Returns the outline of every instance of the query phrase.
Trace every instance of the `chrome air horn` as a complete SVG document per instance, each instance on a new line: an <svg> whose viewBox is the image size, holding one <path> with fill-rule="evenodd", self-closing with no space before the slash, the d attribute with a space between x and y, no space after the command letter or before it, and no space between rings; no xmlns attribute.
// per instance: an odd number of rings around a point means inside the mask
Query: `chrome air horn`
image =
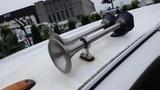
<svg viewBox="0 0 160 90"><path fill-rule="evenodd" d="M72 65L71 60L72 56L80 50L84 48L86 49L86 56L85 58L88 59L92 59L89 57L94 57L90 55L89 56L88 46L93 42L107 34L113 31L114 32L116 32L116 30L120 31L121 29L123 32L123 29L127 32L134 28L134 22L132 14L128 13L129 12L126 12L119 14L116 21L112 21L116 23L114 24L109 27L105 29L102 29L94 33L95 34L84 38L83 36L88 35L89 35L95 31L97 30L94 30L89 32L85 32L82 34L81 34L82 36L79 35L78 36L78 40L77 37L73 39L68 39L67 42L65 40L61 38L62 40L60 41L56 39L53 38L53 36L50 37L48 47L50 56L53 62L60 71L64 73L69 73L71 71ZM103 23L100 26L103 26L103 27L100 28L106 27L105 26L106 25L102 25ZM70 43L69 45L64 45L68 43ZM77 41L75 42L73 44L73 41ZM72 42L72 45L71 43L69 42ZM85 56L85 55L81 55L84 56ZM105 21L101 21L103 22ZM96 27L95 29L97 29ZM65 41L65 43L63 42Z"/></svg>
<svg viewBox="0 0 160 90"><path fill-rule="evenodd" d="M84 32L84 30L80 32L77 32L74 36L70 37L62 37L55 33L54 33L50 36L51 38L49 39L55 39L62 43L64 45L71 44L77 41L81 38L95 32L96 31L97 31L103 28L106 28L114 24L116 19L116 18L113 14L107 13L103 18L103 19L102 23L98 26L92 28L88 30L85 30Z"/></svg>

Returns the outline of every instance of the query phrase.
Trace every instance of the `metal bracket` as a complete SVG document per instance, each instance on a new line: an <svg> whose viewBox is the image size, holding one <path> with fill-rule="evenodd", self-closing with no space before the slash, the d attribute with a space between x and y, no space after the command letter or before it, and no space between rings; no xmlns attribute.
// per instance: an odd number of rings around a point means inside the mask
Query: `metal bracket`
<svg viewBox="0 0 160 90"><path fill-rule="evenodd" d="M81 38L80 41L82 41L84 44L84 49L85 51L81 53L80 58L86 61L90 62L95 60L94 56L90 54L92 53L89 52L89 45L86 40L87 39Z"/></svg>

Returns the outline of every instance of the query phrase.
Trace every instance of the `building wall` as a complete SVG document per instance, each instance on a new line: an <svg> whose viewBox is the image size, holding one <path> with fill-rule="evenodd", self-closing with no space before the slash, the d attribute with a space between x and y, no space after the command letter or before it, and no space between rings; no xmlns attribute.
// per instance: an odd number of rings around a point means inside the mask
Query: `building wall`
<svg viewBox="0 0 160 90"><path fill-rule="evenodd" d="M41 22L52 22L50 23L54 22L57 22L65 20L69 18L74 17L74 15L72 7L71 0L48 0L46 1L42 1L35 3L35 4L38 14L40 21Z"/></svg>
<svg viewBox="0 0 160 90"><path fill-rule="evenodd" d="M49 21L46 10L45 9L44 3L41 1L36 3L35 2L35 7L39 18L40 22L48 22Z"/></svg>
<svg viewBox="0 0 160 90"><path fill-rule="evenodd" d="M93 3L89 0L47 0L45 1L40 1L35 3L35 5L30 6L11 12L10 12L6 14L0 16L0 25L10 25L11 28L19 27L18 26L14 20L17 18L17 19L21 19L23 20L24 16L26 19L29 15L34 23L39 23L50 22L50 23L63 21L68 19L71 18L78 16L84 15L92 12L95 11L95 8Z"/></svg>
<svg viewBox="0 0 160 90"><path fill-rule="evenodd" d="M94 3L89 0L82 0L82 5L84 12L84 14L88 14L95 11L95 8Z"/></svg>
<svg viewBox="0 0 160 90"><path fill-rule="evenodd" d="M82 0L72 0L72 3L73 11L75 15L76 16L83 15L84 14L84 10L82 4Z"/></svg>
<svg viewBox="0 0 160 90"><path fill-rule="evenodd" d="M47 0L45 1L40 1L36 3L35 4L39 18L41 23L44 22L49 22L51 23L56 22L63 21L76 16L87 14L91 12L95 11L94 4L89 0Z"/></svg>

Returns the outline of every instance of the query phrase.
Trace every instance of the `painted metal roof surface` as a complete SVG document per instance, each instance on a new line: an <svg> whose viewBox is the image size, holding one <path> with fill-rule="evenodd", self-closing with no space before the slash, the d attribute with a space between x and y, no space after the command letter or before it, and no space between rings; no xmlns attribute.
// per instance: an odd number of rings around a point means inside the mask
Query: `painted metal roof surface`
<svg viewBox="0 0 160 90"><path fill-rule="evenodd" d="M159 41L160 36L160 32L159 31L156 33L150 38L142 45L131 55L116 69L99 85L98 86L95 90L119 90L129 90L136 81L142 74L149 66L160 54L160 48L159 50L160 43L160 39Z"/></svg>

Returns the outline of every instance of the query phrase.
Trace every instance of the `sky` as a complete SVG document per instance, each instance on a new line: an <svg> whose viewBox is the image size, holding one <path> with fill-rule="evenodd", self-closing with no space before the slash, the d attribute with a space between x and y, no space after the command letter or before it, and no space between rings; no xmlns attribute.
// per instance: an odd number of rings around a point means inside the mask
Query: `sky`
<svg viewBox="0 0 160 90"><path fill-rule="evenodd" d="M41 0L0 0L0 15L13 11L27 6L32 5L36 2ZM108 7L108 5L102 5L101 2L103 0L90 0L93 1L95 4L96 10L99 11L100 10ZM119 5L127 3L128 3L132 0L115 0L114 3L115 5Z"/></svg>

